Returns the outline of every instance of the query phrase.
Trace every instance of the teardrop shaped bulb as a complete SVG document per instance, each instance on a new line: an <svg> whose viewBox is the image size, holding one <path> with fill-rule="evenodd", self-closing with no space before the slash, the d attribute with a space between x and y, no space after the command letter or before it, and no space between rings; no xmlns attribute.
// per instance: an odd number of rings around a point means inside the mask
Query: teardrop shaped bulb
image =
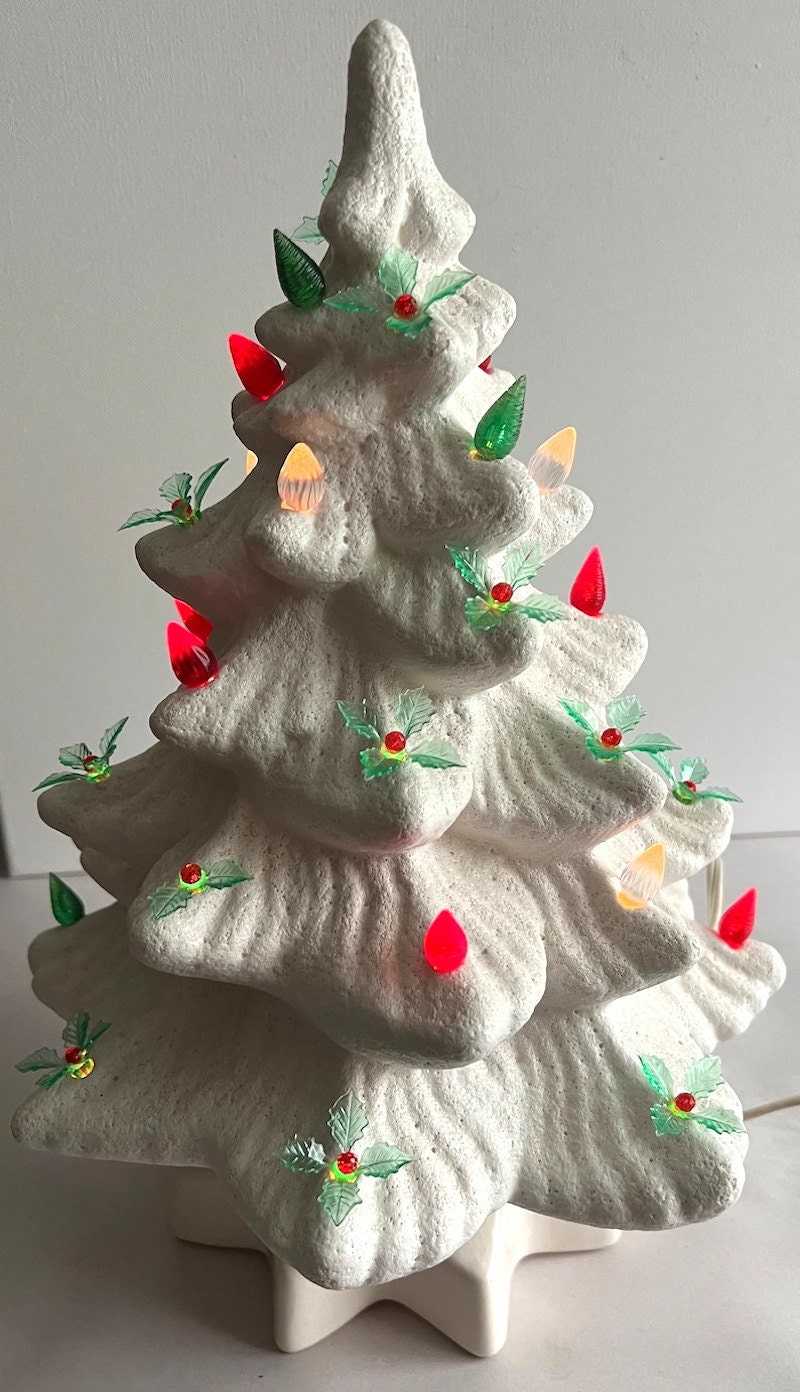
<svg viewBox="0 0 800 1392"><path fill-rule="evenodd" d="M564 483L572 467L576 445L577 433L574 427L566 427L552 436L539 446L529 463L529 470L541 493L548 493L554 491Z"/></svg>
<svg viewBox="0 0 800 1392"><path fill-rule="evenodd" d="M662 887L665 873L666 857L664 843L654 843L632 859L620 876L620 887L617 893L617 898L620 906L627 910L639 910L645 907Z"/></svg>
<svg viewBox="0 0 800 1392"><path fill-rule="evenodd" d="M177 679L187 688L194 689L205 687L213 681L218 674L218 664L215 655L207 645L181 625L173 622L167 625L166 636L171 665Z"/></svg>
<svg viewBox="0 0 800 1392"><path fill-rule="evenodd" d="M590 617L599 617L602 613L606 597L606 584L602 558L599 548L595 547L588 554L573 583L570 593L570 605Z"/></svg>
<svg viewBox="0 0 800 1392"><path fill-rule="evenodd" d="M741 949L753 931L755 924L757 904L757 891L755 887L751 887L724 911L720 918L717 931L718 935L727 946L735 950Z"/></svg>
<svg viewBox="0 0 800 1392"><path fill-rule="evenodd" d="M278 475L277 488L282 510L310 513L316 511L324 495L324 472L317 458L309 446L299 442L290 451Z"/></svg>
<svg viewBox="0 0 800 1392"><path fill-rule="evenodd" d="M468 953L468 942L465 932L452 913L445 909L436 916L426 931L423 941L423 951L427 961L433 970L439 973L449 974L457 970L463 963Z"/></svg>
<svg viewBox="0 0 800 1392"><path fill-rule="evenodd" d="M284 384L284 372L277 358L258 343L240 334L230 334L228 342L234 367L245 390L262 401L267 401L281 389Z"/></svg>
<svg viewBox="0 0 800 1392"><path fill-rule="evenodd" d="M213 624L189 604L181 600L175 599L174 604L184 627L203 642L209 637L213 629Z"/></svg>

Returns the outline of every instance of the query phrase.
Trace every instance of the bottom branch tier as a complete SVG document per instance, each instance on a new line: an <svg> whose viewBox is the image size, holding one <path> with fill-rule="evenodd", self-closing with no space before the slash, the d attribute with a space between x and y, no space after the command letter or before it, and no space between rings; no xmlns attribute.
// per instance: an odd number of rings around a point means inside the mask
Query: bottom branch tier
<svg viewBox="0 0 800 1392"><path fill-rule="evenodd" d="M344 1290L327 1290L311 1282L279 1258L271 1257L272 1335L278 1347L285 1352L298 1352L326 1338L373 1304L389 1300L409 1308L470 1353L487 1358L500 1350L507 1338L511 1284L518 1263L527 1256L601 1249L618 1241L620 1231L575 1224L529 1212L507 1204L486 1219L476 1234L448 1259L434 1267L383 1284ZM176 1177L173 1229L178 1238L195 1243L268 1252L236 1213L219 1179L207 1169L180 1169Z"/></svg>
<svg viewBox="0 0 800 1392"><path fill-rule="evenodd" d="M93 1049L94 1069L76 1057L52 1087L37 1088L15 1113L13 1132L25 1144L68 1154L207 1168L216 1172L242 1219L268 1249L313 1282L336 1290L386 1282L438 1264L472 1238L490 1214L508 1202L550 1216L606 1228L666 1228L711 1217L733 1202L741 1189L746 1138L682 1123L677 1134L655 1135L650 1114L653 1098L636 1055L657 1054L678 1073L723 1037L742 1030L782 980L783 965L771 948L752 940L738 953L695 924L704 952L685 975L591 1013L539 1013L484 1061L459 1069L418 1069L367 1059L338 1048L284 1005L252 989L171 976L142 967L125 948L125 912L114 904L68 929L52 929L37 937L31 951L36 993L65 1019L83 1010L112 1024ZM722 1087L714 1098L736 1108L734 1095Z"/></svg>

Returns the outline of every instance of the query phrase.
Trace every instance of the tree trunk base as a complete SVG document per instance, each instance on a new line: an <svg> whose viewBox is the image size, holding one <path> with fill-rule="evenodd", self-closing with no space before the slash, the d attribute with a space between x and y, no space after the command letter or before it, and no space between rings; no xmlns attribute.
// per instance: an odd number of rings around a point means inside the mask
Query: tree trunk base
<svg viewBox="0 0 800 1392"><path fill-rule="evenodd" d="M350 1321L365 1308L382 1301L394 1301L409 1308L470 1353L484 1358L499 1352L507 1338L511 1283L517 1262L529 1255L598 1249L616 1243L621 1233L549 1218L508 1204L490 1216L471 1240L447 1260L434 1267L381 1285L344 1290L329 1290L315 1285L286 1263L268 1252L235 1212L221 1184L209 1169L187 1168L178 1172L172 1226L179 1239L207 1245L260 1250L268 1257L272 1273L273 1337L279 1349L293 1353L315 1344Z"/></svg>

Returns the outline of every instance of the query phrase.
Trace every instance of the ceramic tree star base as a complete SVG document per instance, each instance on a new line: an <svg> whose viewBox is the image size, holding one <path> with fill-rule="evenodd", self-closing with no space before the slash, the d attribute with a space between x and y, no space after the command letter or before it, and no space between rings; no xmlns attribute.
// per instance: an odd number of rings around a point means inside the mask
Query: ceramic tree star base
<svg viewBox="0 0 800 1392"><path fill-rule="evenodd" d="M271 1261L272 1333L279 1350L295 1353L316 1343L343 1327L369 1306L388 1300L409 1308L465 1350L482 1358L498 1353L507 1339L511 1286L516 1266L525 1257L559 1252L596 1250L614 1244L622 1234L618 1230L597 1228L550 1218L507 1204L489 1217L475 1235L453 1256L430 1269L375 1286L333 1291L314 1284L285 1262L270 1253L236 1213L217 1177L210 1170L185 1168L176 1177L172 1230L179 1239L210 1246L244 1248L263 1252Z"/></svg>

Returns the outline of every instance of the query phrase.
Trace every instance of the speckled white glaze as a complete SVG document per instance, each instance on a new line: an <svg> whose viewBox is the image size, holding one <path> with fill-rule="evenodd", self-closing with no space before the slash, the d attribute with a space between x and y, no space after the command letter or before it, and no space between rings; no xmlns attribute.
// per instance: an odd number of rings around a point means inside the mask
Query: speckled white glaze
<svg viewBox="0 0 800 1392"><path fill-rule="evenodd" d="M259 1238L312 1280L335 1288L389 1280L444 1260L503 1202L597 1226L658 1228L709 1217L737 1197L746 1141L689 1127L678 1141L654 1136L637 1051L653 1052L680 1066L744 1026L782 980L781 960L760 942L735 954L694 921L683 881L725 849L733 817L724 803L678 804L657 772L632 756L598 764L559 705L560 696L605 703L633 680L647 643L634 620L576 614L546 626L520 619L481 634L464 622L465 589L444 544L475 545L491 556L522 536L537 540L545 557L567 545L591 517L590 501L573 486L541 498L522 460L472 461L469 432L512 375L478 370L513 322L513 301L480 277L434 309L432 325L414 341L389 333L380 318L280 305L258 319L258 338L288 362L289 384L266 404L240 392L233 404L234 428L260 464L194 528L153 531L135 549L146 574L211 618L221 673L207 689L174 691L152 714L158 746L118 766L106 784L54 787L39 800L44 820L75 838L88 871L123 903L34 943L35 990L62 1016L81 1006L112 1021L90 1080L35 1093L16 1114L15 1133L30 1145L81 1154L215 1168ZM470 208L442 181L428 150L410 51L397 28L374 21L353 47L344 153L319 221L330 246L323 263L329 290L375 282L379 258L395 242L413 251L427 274L455 265L475 223ZM294 1133L322 1134L329 1103L349 1087L365 1099L373 1131L415 1157L391 1182L365 1184L363 1205L337 1229L314 1202L313 1185L278 1166L274 1151ZM424 683L438 704L430 732L454 743L465 766L441 772L406 766L395 777L364 783L355 736L344 730L335 701L370 697L388 724L399 691ZM186 909L156 923L146 896L185 862L230 856L253 876L235 889L197 896ZM310 517L279 510L275 479L289 445L308 442L325 467L325 503ZM667 887L648 909L630 914L617 905L613 879L636 852L656 839L667 844ZM451 977L432 974L420 951L425 928L444 906L462 922L471 945L465 966Z"/></svg>

